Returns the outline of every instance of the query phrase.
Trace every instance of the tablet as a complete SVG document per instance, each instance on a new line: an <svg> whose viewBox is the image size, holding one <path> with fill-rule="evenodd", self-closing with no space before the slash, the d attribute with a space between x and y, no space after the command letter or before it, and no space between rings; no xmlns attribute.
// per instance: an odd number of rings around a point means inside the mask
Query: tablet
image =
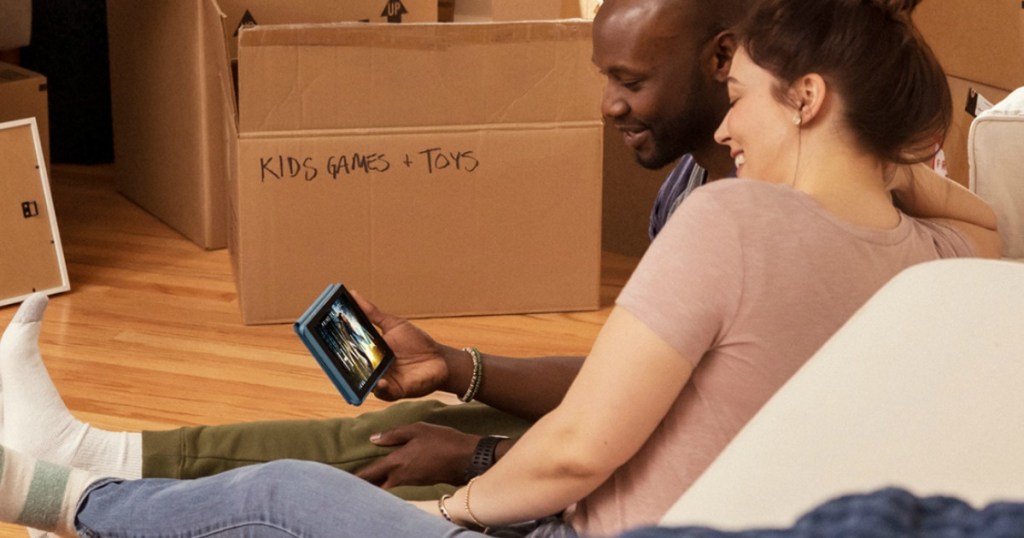
<svg viewBox="0 0 1024 538"><path fill-rule="evenodd" d="M342 284L331 284L294 324L295 331L332 382L348 403L358 406L363 402L394 359L393 352Z"/></svg>

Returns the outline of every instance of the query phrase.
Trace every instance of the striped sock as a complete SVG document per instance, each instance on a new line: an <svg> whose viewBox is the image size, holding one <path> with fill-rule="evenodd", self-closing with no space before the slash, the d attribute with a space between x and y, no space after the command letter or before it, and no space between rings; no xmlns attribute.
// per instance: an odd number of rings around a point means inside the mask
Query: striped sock
<svg viewBox="0 0 1024 538"><path fill-rule="evenodd" d="M87 487L98 478L85 471L64 467L35 459L0 445L0 521L54 532L61 536L77 536L74 527L74 517L78 502Z"/></svg>

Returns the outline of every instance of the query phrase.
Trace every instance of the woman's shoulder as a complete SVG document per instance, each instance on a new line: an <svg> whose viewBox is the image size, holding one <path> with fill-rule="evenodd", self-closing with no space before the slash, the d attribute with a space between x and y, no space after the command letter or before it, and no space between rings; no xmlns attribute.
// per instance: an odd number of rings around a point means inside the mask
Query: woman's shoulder
<svg viewBox="0 0 1024 538"><path fill-rule="evenodd" d="M733 210L746 212L754 208L759 209L785 207L791 205L807 206L807 195L787 185L779 185L756 180L737 178L728 178L714 181L694 191L688 201L692 201L695 209L699 206L714 206L721 210Z"/></svg>
<svg viewBox="0 0 1024 538"><path fill-rule="evenodd" d="M771 229L777 226L781 215L787 215L786 220L792 219L794 215L808 213L807 201L799 199L803 194L788 186L771 184L762 181L734 178L715 180L697 189L689 195L677 209L659 236L684 236L700 229L700 236L707 236L710 229L718 233L745 236L744 229Z"/></svg>
<svg viewBox="0 0 1024 538"><path fill-rule="evenodd" d="M762 196L766 195L787 197L794 195L800 192L787 185L782 185L759 180L742 178L722 178L708 183L696 192L702 192L708 195L737 198L741 199L749 195Z"/></svg>

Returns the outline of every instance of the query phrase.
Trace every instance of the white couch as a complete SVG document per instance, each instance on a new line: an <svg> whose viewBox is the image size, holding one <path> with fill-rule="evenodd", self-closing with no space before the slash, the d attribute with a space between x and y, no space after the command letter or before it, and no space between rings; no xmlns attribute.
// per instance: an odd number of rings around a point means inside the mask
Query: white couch
<svg viewBox="0 0 1024 538"><path fill-rule="evenodd" d="M996 499L1024 500L1024 281L1024 264L1009 261L956 259L925 263L904 271L877 293L765 406L665 516L662 525L706 525L721 529L790 526L799 515L840 494L869 492L887 486L899 486L919 495L947 494L980 506Z"/></svg>
<svg viewBox="0 0 1024 538"><path fill-rule="evenodd" d="M1021 159L1024 155L1024 88L1019 88L994 106L982 113L972 122L968 142L968 158L970 166L970 188L994 207L999 220L999 226L1004 243L1003 257L1024 260L1024 163Z"/></svg>

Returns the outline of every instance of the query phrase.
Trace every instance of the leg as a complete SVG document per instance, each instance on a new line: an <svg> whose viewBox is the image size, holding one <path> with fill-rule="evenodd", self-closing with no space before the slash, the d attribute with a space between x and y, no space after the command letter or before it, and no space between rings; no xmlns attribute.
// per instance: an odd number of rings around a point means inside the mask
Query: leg
<svg viewBox="0 0 1024 538"><path fill-rule="evenodd" d="M51 380L40 355L38 342L43 315L48 303L46 295L37 293L28 297L19 308L0 340L0 374L5 381L5 390L3 396L3 442L9 447L42 460L84 469L104 475L131 478L141 476L141 436L137 434L104 431L79 421L69 412Z"/></svg>
<svg viewBox="0 0 1024 538"><path fill-rule="evenodd" d="M320 462L351 472L390 452L390 448L376 446L368 440L372 434L397 426L422 421L456 428L469 433L520 436L531 423L480 404L448 405L436 401L396 403L383 411L367 413L356 418L260 422L208 427L192 427L166 431L142 432L143 461L142 472L144 477L198 478L252 464L283 459L294 459ZM401 488L395 492L404 498L432 498L440 495L434 487L421 488Z"/></svg>
<svg viewBox="0 0 1024 538"><path fill-rule="evenodd" d="M52 531L61 536L75 536L73 528L74 509L83 492L97 478L85 472L39 460L0 445L0 521L27 526L46 531Z"/></svg>
<svg viewBox="0 0 1024 538"><path fill-rule="evenodd" d="M303 537L334 536L444 537L482 536L447 522L437 516L425 512L349 474L321 464L288 460L238 469L210 477L187 481L164 479L99 483L90 488L80 504L77 520L79 533L90 536L120 535L231 536Z"/></svg>

